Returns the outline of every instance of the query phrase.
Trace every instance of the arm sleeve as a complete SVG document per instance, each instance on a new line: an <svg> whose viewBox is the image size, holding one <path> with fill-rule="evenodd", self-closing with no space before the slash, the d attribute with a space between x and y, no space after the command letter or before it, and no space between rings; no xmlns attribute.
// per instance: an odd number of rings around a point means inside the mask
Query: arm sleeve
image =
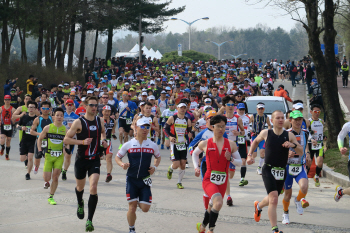
<svg viewBox="0 0 350 233"><path fill-rule="evenodd" d="M240 155L238 151L238 149L236 152L232 153L233 160L234 161L230 162L236 166L241 166L242 164L242 160Z"/></svg>
<svg viewBox="0 0 350 233"><path fill-rule="evenodd" d="M202 150L197 147L195 147L197 148L193 151L192 156L193 165L196 170L199 166L198 167L199 159L199 154L203 152Z"/></svg>
<svg viewBox="0 0 350 233"><path fill-rule="evenodd" d="M346 125L345 123L342 129L339 133L337 139L339 149L342 149L340 148L344 147L344 140L346 136L349 132L350 127L350 123L346 123Z"/></svg>
<svg viewBox="0 0 350 233"><path fill-rule="evenodd" d="M169 138L170 134L171 136L170 129L170 124L169 126L166 122L165 124L164 129L165 136Z"/></svg>

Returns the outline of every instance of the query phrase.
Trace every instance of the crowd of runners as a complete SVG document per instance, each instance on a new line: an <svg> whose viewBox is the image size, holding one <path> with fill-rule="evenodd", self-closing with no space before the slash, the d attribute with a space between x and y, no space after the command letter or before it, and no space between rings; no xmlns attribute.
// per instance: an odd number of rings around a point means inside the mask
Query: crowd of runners
<svg viewBox="0 0 350 233"><path fill-rule="evenodd" d="M0 107L1 127L0 155L5 154L5 159L10 160L11 140L18 131L20 142L19 148L20 158L27 168L25 179L30 181L32 172L38 174L41 159L45 160L43 169L44 189L50 189L48 204L56 205L54 198L60 175L63 181L67 180L67 172L71 165L72 154L77 152L73 164L76 182L77 218L85 219L83 196L87 177L89 181L89 195L86 231L94 231L92 222L98 200L97 188L100 175L101 158L106 160L107 171L105 182L112 181L113 163L127 171L126 195L129 206L127 217L130 233L136 232L135 227L137 206L145 213L150 209L152 201L152 176L161 162L160 150L168 151L171 162L167 172L167 179L172 180L174 171L178 170L176 185L179 190L184 188L183 179L186 170L191 164L191 156L196 176L201 177L203 190L203 201L205 209L203 221L197 224L197 231L213 233L219 213L225 202L229 206L233 205L230 190L230 182L238 168L240 173L239 187L248 185L247 168L257 160L257 174L261 175L268 195L263 200L254 202L254 220L259 222L263 208L269 206L268 214L273 232L281 232L277 225L277 207L279 195L283 194L283 224L289 224L289 207L292 195L292 187L294 179L299 186L294 202L297 214L302 214L309 204L306 198L308 190L308 176L313 158L316 162L315 186L319 188L324 155L324 144L327 139L324 135L325 123L320 117L323 106L314 102L309 108L301 100L292 100L281 83L275 91L274 82L278 79L283 81L291 80L294 88L296 76L303 80L307 78L307 70L312 68L310 58L306 57L298 63L273 60L264 63L260 60L248 59L179 63L161 63L155 60L144 60L142 64L135 61L126 61L120 58L100 62L93 70L85 70L85 82L82 86L79 82L58 83L45 88L33 74L28 77L26 95L16 87L17 79L6 81L5 88L4 105ZM257 103L255 114L249 114L245 98L251 96L274 96L280 96L293 103L292 110L285 113L276 109L269 118L265 111L264 101ZM337 138L341 154L348 153L343 139L350 134L350 123L346 123ZM350 189L337 188L334 198L336 202L345 194L350 194ZM117 151L111 144L119 138L120 145ZM307 120L305 106L309 109L312 117ZM312 85L317 85L317 79L313 78ZM128 161L122 160L127 155Z"/></svg>

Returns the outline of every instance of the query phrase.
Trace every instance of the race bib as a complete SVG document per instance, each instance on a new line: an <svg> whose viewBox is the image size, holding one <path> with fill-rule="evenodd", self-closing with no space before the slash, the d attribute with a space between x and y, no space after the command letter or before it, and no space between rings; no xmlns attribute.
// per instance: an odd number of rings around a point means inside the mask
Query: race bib
<svg viewBox="0 0 350 233"><path fill-rule="evenodd" d="M213 183L217 185L221 185L225 183L227 174L224 172L217 171L213 171L211 172L210 181Z"/></svg>
<svg viewBox="0 0 350 233"><path fill-rule="evenodd" d="M238 144L245 144L245 136L238 136L237 139Z"/></svg>
<svg viewBox="0 0 350 233"><path fill-rule="evenodd" d="M272 175L273 175L276 180L283 180L284 178L285 173L285 169L283 168L277 167L273 167L271 170Z"/></svg>
<svg viewBox="0 0 350 233"><path fill-rule="evenodd" d="M152 181L150 176L145 177L147 178L143 178L143 182L148 186L152 187Z"/></svg>
<svg viewBox="0 0 350 233"><path fill-rule="evenodd" d="M314 146L312 143L312 150L318 150L322 148L322 141L317 141L317 144Z"/></svg>
<svg viewBox="0 0 350 233"><path fill-rule="evenodd" d="M297 176L301 173L302 169L302 165L300 164L289 164L289 174L293 176Z"/></svg>
<svg viewBox="0 0 350 233"><path fill-rule="evenodd" d="M126 120L126 124L129 125L133 124L132 123L132 119L131 118L127 118Z"/></svg>
<svg viewBox="0 0 350 233"><path fill-rule="evenodd" d="M62 151L52 151L51 150L50 155L54 157L58 157L62 155Z"/></svg>
<svg viewBox="0 0 350 233"><path fill-rule="evenodd" d="M175 145L177 150L180 151L186 150L186 144L184 143L178 143L176 144Z"/></svg>
<svg viewBox="0 0 350 233"><path fill-rule="evenodd" d="M42 148L46 148L47 146L47 140L42 140L41 146Z"/></svg>
<svg viewBox="0 0 350 233"><path fill-rule="evenodd" d="M12 129L12 125L4 125L4 130L8 131Z"/></svg>
<svg viewBox="0 0 350 233"><path fill-rule="evenodd" d="M30 134L30 131L31 127L30 126L26 126L25 134L26 132L26 134Z"/></svg>

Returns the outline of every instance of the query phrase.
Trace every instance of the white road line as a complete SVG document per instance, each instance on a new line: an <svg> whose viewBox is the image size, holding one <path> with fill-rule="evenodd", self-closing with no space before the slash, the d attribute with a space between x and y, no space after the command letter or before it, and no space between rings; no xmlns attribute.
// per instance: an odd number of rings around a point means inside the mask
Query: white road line
<svg viewBox="0 0 350 233"><path fill-rule="evenodd" d="M344 113L349 113L349 110L345 104L342 97L341 96L339 92L338 91L339 100L342 110L343 108Z"/></svg>
<svg viewBox="0 0 350 233"><path fill-rule="evenodd" d="M294 99L296 88L293 88L292 94L292 98L294 101Z"/></svg>

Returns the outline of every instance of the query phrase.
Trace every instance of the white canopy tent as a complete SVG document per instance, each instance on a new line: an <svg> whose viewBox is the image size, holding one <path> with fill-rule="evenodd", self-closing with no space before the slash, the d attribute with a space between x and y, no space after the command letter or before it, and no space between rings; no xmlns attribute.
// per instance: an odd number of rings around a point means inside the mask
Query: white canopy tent
<svg viewBox="0 0 350 233"><path fill-rule="evenodd" d="M157 59L161 59L163 56L159 51L159 50L156 51Z"/></svg>
<svg viewBox="0 0 350 233"><path fill-rule="evenodd" d="M145 46L142 47L143 53L146 57L146 58L151 57L153 60L153 58L160 59L162 58L162 54L157 50L157 52L156 52L151 48L150 50ZM118 57L123 56L127 56L131 54L134 54L139 52L139 46L138 44L134 44L136 45L128 52L117 52L115 56Z"/></svg>

